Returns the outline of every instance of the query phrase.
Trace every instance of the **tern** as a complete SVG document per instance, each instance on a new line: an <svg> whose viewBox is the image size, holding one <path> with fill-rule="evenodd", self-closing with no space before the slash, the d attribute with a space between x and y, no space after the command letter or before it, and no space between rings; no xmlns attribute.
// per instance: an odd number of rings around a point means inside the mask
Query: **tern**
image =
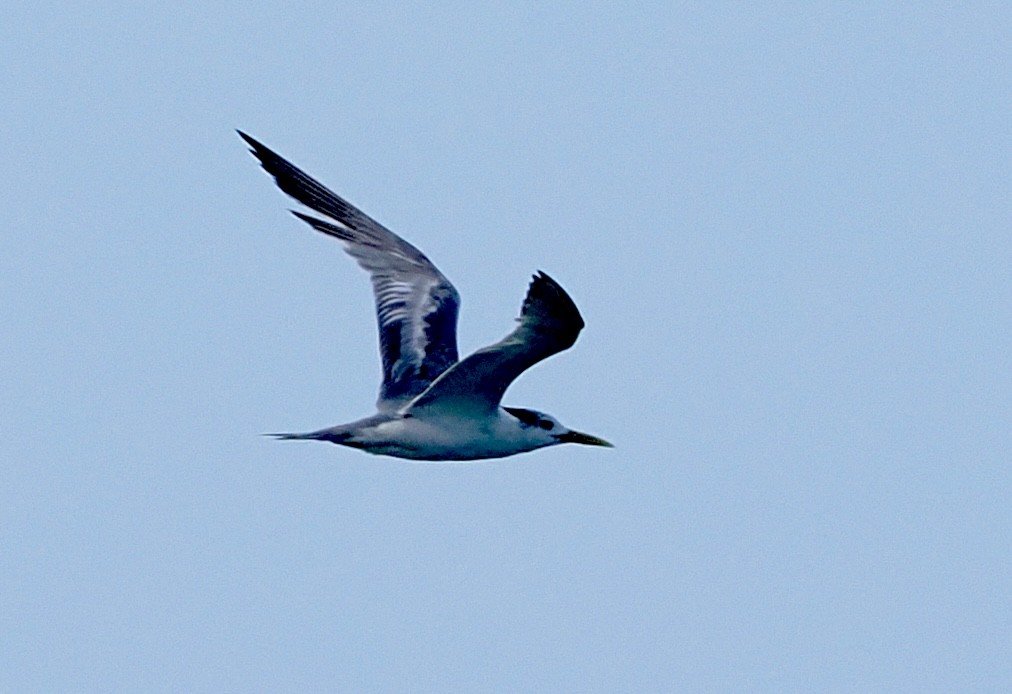
<svg viewBox="0 0 1012 694"><path fill-rule="evenodd" d="M517 327L503 339L458 361L456 329L460 299L456 289L423 253L248 134L237 131L282 191L326 219L291 210L293 214L316 230L343 242L345 250L371 275L378 323L383 377L375 414L360 420L306 433L269 434L281 440L314 440L330 442L372 453L420 461L464 461L503 457L564 443L611 447L606 440L567 428L551 416L535 410L500 406L506 388L524 371L539 362L572 346L585 324L575 304L559 284L542 271L534 275L522 305Z"/></svg>

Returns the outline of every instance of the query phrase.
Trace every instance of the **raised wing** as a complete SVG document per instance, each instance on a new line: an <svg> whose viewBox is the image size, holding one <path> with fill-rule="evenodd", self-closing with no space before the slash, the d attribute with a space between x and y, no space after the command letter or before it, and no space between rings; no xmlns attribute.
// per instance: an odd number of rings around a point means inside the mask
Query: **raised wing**
<svg viewBox="0 0 1012 694"><path fill-rule="evenodd" d="M239 131L267 172L274 177L279 188L299 202L333 221L327 221L294 211L295 215L319 231L344 242L346 251L370 274L375 296L383 374L378 404L380 411L395 410L425 390L430 383L457 361L456 329L460 296L453 286L419 250L253 138Z"/></svg>
<svg viewBox="0 0 1012 694"><path fill-rule="evenodd" d="M500 342L477 351L447 370L410 404L407 411L431 410L488 415L495 412L508 386L524 371L540 361L572 346L584 326L584 322L575 304L559 284L543 272L539 272L532 280L522 307L518 327Z"/></svg>

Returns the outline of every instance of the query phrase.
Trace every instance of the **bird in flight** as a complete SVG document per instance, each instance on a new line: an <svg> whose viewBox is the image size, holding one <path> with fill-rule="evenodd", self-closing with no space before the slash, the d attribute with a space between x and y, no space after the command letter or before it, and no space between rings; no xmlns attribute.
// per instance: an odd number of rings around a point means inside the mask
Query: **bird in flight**
<svg viewBox="0 0 1012 694"><path fill-rule="evenodd" d="M611 447L606 440L565 427L553 417L535 410L500 406L506 388L527 368L572 346L585 324L576 306L559 284L542 271L534 275L521 309L518 326L502 340L458 361L456 338L459 296L455 288L423 253L255 139L237 131L283 192L325 218L291 212L316 230L343 242L345 249L370 275L375 297L383 375L376 414L357 421L307 433L272 434L278 439L327 441L377 454L426 461L462 461L503 457L563 443Z"/></svg>

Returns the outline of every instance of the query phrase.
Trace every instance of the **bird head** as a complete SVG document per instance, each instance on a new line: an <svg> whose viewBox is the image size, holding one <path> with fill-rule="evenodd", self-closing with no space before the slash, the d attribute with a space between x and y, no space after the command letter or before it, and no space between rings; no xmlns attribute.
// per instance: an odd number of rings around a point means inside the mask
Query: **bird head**
<svg viewBox="0 0 1012 694"><path fill-rule="evenodd" d="M613 447L608 441L592 435L570 429L566 427L553 417L544 413L528 409L504 407L507 412L518 420L525 433L529 437L537 439L541 446L553 445L563 443L573 443L596 446Z"/></svg>

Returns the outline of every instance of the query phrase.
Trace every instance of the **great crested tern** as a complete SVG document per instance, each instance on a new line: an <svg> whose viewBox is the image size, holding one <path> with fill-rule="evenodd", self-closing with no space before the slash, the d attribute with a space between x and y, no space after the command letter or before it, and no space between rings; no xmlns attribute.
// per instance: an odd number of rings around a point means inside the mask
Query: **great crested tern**
<svg viewBox="0 0 1012 694"><path fill-rule="evenodd" d="M612 447L606 440L567 428L549 415L534 410L499 406L505 390L525 369L572 346L585 324L576 306L559 284L542 271L533 277L521 309L518 326L501 341L481 349L458 362L456 336L459 296L455 288L423 253L252 137L237 131L282 191L328 220L293 211L294 215L316 230L344 242L344 248L370 275L375 297L383 375L375 416L307 433L271 434L279 439L327 441L373 453L415 460L460 461L503 457L563 443Z"/></svg>

